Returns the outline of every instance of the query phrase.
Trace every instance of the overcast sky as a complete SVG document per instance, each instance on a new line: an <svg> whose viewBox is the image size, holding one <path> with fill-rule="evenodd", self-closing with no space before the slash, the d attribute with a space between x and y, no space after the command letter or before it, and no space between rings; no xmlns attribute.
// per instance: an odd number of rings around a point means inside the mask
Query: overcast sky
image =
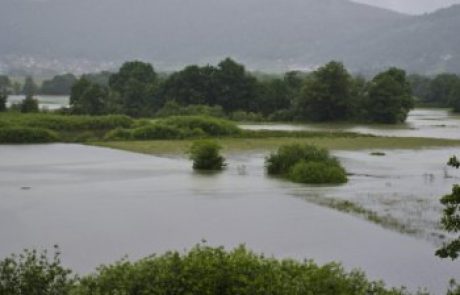
<svg viewBox="0 0 460 295"><path fill-rule="evenodd" d="M427 12L431 12L437 9L460 3L460 0L354 0L354 1L383 7L395 10L402 12L414 14L419 14Z"/></svg>

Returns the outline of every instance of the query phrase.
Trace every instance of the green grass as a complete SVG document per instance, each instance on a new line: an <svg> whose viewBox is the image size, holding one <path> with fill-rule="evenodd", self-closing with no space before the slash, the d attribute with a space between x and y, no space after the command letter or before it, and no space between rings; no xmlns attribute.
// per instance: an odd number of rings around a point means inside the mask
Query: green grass
<svg viewBox="0 0 460 295"><path fill-rule="evenodd" d="M436 147L449 147L460 146L460 140L435 139L425 138L406 138L384 137L356 137L352 138L344 137L319 137L305 138L279 137L277 138L224 138L216 139L217 142L224 147L224 152L255 151L272 151L285 144L299 143L304 144L311 144L332 150L357 150L380 149L416 149ZM162 155L173 155L182 154L192 145L192 140L157 140L153 141L134 141L100 142L90 142L91 145L100 146L147 154Z"/></svg>

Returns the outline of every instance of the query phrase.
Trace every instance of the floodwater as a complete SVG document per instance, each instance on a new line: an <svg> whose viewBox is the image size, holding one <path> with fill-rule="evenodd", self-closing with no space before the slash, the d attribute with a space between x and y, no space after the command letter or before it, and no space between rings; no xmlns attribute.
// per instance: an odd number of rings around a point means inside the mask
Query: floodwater
<svg viewBox="0 0 460 295"><path fill-rule="evenodd" d="M172 249L182 250L190 247L204 239L211 245L231 247L244 243L252 249L279 257L310 258L320 263L339 261L348 269L359 268L365 271L370 278L383 280L392 286L404 285L413 290L424 286L436 294L443 294L450 278L460 278L460 264L434 257L435 246L430 240L408 236L383 228L362 219L312 204L307 199L313 195L325 195L340 198L349 198L376 211L404 217L408 214L416 226L428 226L427 235L436 230L433 224L440 209L437 205L439 195L447 193L458 175L453 171L444 171L444 161L456 150L386 151L386 157L371 157L369 151L341 152L335 153L351 173L350 182L342 186L309 187L267 177L264 172L264 154L250 152L228 155L229 168L222 173L202 174L193 172L189 161L182 158L164 158L93 147L74 145L43 145L0 146L0 232L2 239L0 246L0 257L27 247L49 248L55 243L59 244L63 252L64 263L84 274L101 263L110 263L126 254L133 259ZM417 207L419 203L428 206L434 213L425 213L424 207Z"/></svg>
<svg viewBox="0 0 460 295"><path fill-rule="evenodd" d="M44 95L38 95L33 97L38 100L40 109L55 110L65 107L69 107L69 96ZM10 95L8 98L8 106L11 106L11 104L16 104L21 102L25 97L26 96L20 95Z"/></svg>
<svg viewBox="0 0 460 295"><path fill-rule="evenodd" d="M361 125L342 123L335 123L320 124L318 123L310 124L244 124L240 126L245 129L256 130L290 130L297 131L301 130L318 131L344 131L371 134L381 136L408 137L422 137L456 139L460 139L460 116L452 113L445 109L414 109L409 115L406 123L393 126L385 125Z"/></svg>

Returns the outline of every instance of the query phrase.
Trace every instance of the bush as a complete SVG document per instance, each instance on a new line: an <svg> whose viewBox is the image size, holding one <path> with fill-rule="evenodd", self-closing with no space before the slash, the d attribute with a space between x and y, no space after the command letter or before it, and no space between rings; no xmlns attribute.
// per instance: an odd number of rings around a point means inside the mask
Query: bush
<svg viewBox="0 0 460 295"><path fill-rule="evenodd" d="M58 135L50 130L40 128L18 127L8 127L4 128L0 128L0 143L41 143L58 142Z"/></svg>
<svg viewBox="0 0 460 295"><path fill-rule="evenodd" d="M236 111L231 114L231 119L235 121L244 122L261 122L265 120L265 119L262 114L250 112L240 111Z"/></svg>
<svg viewBox="0 0 460 295"><path fill-rule="evenodd" d="M347 177L345 171L342 167L326 163L318 162L307 162L303 160L296 164L292 167L289 173L289 177L292 181L300 183L315 184L339 184L347 182Z"/></svg>
<svg viewBox="0 0 460 295"><path fill-rule="evenodd" d="M190 159L193 160L193 168L196 170L222 170L225 166L225 159L219 155L219 151L223 148L220 145L213 141L196 141L191 147L189 151Z"/></svg>
<svg viewBox="0 0 460 295"><path fill-rule="evenodd" d="M142 140L147 140L168 139L180 139L184 137L184 132L176 126L167 125L162 123L157 123L147 126L138 128L133 130L131 134L131 139Z"/></svg>
<svg viewBox="0 0 460 295"><path fill-rule="evenodd" d="M152 256L134 263L124 260L112 265L100 267L97 273L83 278L75 291L75 295L130 294L208 294L231 295L236 294L243 295L266 294L289 295L298 294L333 295L365 295L369 294L380 295L408 294L401 290L387 290L382 283L368 281L363 273L355 271L348 273L338 264L328 264L324 266L319 266L310 261L299 262L292 260L279 260L258 255L241 246L228 252L223 248L213 248L205 246L197 246L187 253L169 252L160 256Z"/></svg>
<svg viewBox="0 0 460 295"><path fill-rule="evenodd" d="M40 295L68 295L74 286L75 279L71 277L71 271L62 267L61 264L57 247L52 261L48 257L47 252L39 253L35 250L25 250L23 254L19 255L15 255L0 261L0 294L15 295L23 295L27 294Z"/></svg>
<svg viewBox="0 0 460 295"><path fill-rule="evenodd" d="M191 129L189 130L197 129L201 129L207 134L211 136L224 136L240 134L242 132L237 125L227 120L204 116L176 116L158 120L158 123L168 126L172 126L176 127L180 129Z"/></svg>
<svg viewBox="0 0 460 295"><path fill-rule="evenodd" d="M181 105L174 101L169 101L154 115L157 117L183 116L193 116L202 115L214 117L225 117L224 111L221 106L196 105L191 105L185 106Z"/></svg>
<svg viewBox="0 0 460 295"><path fill-rule="evenodd" d="M277 152L272 154L266 158L266 165L268 174L273 175L278 175L289 179L295 182L314 184L323 184L330 183L334 184L341 183L345 183L347 179L345 171L336 158L330 156L329 152L325 149L318 148L311 145L292 144L280 147Z"/></svg>

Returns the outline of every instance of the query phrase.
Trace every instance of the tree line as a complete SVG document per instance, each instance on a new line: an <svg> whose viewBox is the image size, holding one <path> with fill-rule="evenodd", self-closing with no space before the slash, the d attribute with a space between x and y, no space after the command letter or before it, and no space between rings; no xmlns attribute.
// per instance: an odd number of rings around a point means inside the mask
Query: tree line
<svg viewBox="0 0 460 295"><path fill-rule="evenodd" d="M179 71L166 75L159 75L151 64L138 61L125 62L116 73L106 72L84 75L77 79L71 75L63 75L44 82L40 89L47 89L48 93L58 94L67 89L70 93L70 113L95 115L110 114L124 114L135 117L146 117L160 114L173 115L190 112L219 113L229 117L283 121L356 121L363 122L396 123L404 122L408 113L414 106L411 84L404 71L396 68L391 68L368 80L360 76L353 76L342 63L333 61L310 73L293 71L277 76L257 77L240 64L227 57L216 66L208 65L204 66L190 65ZM39 89L32 79L27 78L22 93L38 93Z"/></svg>
<svg viewBox="0 0 460 295"><path fill-rule="evenodd" d="M449 73L443 73L433 77L418 75L410 75L409 80L412 86L414 96L415 96L419 104L430 106L451 108L455 112L460 112L460 78L458 75Z"/></svg>

